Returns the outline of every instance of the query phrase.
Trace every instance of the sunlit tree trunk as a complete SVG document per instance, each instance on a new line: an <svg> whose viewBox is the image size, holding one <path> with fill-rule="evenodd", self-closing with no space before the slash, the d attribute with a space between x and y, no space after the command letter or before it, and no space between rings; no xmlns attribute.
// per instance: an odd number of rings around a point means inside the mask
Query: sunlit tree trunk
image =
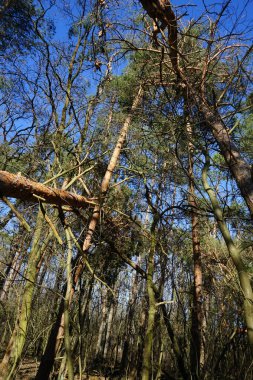
<svg viewBox="0 0 253 380"><path fill-rule="evenodd" d="M199 100L199 106L205 117L207 124L212 132L214 137L219 145L221 153L223 156L227 164L229 169L235 180L243 198L244 199L253 218L253 184L251 167L246 161L240 153L237 147L233 141L229 132L221 117L218 113L219 112L214 110L206 104L204 100Z"/></svg>
<svg viewBox="0 0 253 380"><path fill-rule="evenodd" d="M0 366L0 377L12 379L15 375L15 371L20 360L26 337L28 324L31 314L32 298L37 275L37 266L40 260L40 255L42 247L39 245L43 223L43 217L41 212L38 213L36 228L33 239L33 242L25 275L26 277L26 283L23 294L22 301L16 324L4 356Z"/></svg>
<svg viewBox="0 0 253 380"><path fill-rule="evenodd" d="M199 219L197 213L197 206L194 185L194 151L192 127L188 121L186 125L188 140L188 160L189 164L188 168L189 182L189 204L191 208L192 243L193 261L193 300L192 315L191 338L191 369L193 378L200 378L201 369L204 364L204 360L203 331L203 313L202 304L203 300L202 289L202 270L201 257L200 236L199 227L200 229Z"/></svg>
<svg viewBox="0 0 253 380"><path fill-rule="evenodd" d="M108 316L106 328L105 341L103 352L103 358L106 360L108 356L108 353L110 345L110 338L112 333L113 325L113 319L116 306L116 302L114 298L113 297L109 297L111 298L110 303L109 313Z"/></svg>
<svg viewBox="0 0 253 380"><path fill-rule="evenodd" d="M131 360L129 364L129 360L130 354L129 356L130 343L133 333L132 328L133 330L133 321L135 310L135 306L137 298L138 284L138 280L139 276L137 271L133 277L133 279L131 287L131 296L129 302L127 315L126 320L126 330L124 335L123 348L122 356L121 361L121 365L120 367L122 375L124 374L127 369L127 366L130 370L133 370ZM138 263L139 265L140 259L140 258L139 258Z"/></svg>
<svg viewBox="0 0 253 380"><path fill-rule="evenodd" d="M96 356L98 360L101 359L103 350L103 343L106 325L106 321L108 312L108 290L107 288L103 288L102 290L101 299L102 304L101 305L101 320L100 322L98 336L96 346Z"/></svg>
<svg viewBox="0 0 253 380"><path fill-rule="evenodd" d="M9 290L11 286L14 281L20 267L22 263L22 257L20 257L20 250L16 251L18 252L15 252L10 263L8 265L4 274L5 278L1 280L0 287L0 300L3 301L8 297Z"/></svg>
<svg viewBox="0 0 253 380"><path fill-rule="evenodd" d="M155 237L155 232L154 229L151 233L151 245L150 250L148 256L147 285L146 285L148 297L147 323L147 327L144 340L143 359L141 380L147 380L151 379L152 375L152 360L151 358L153 341L154 329L155 318L156 312L156 304L155 295L153 287L154 260L156 242Z"/></svg>
<svg viewBox="0 0 253 380"><path fill-rule="evenodd" d="M127 116L123 125L121 129L114 149L109 163L104 176L101 184L99 197L100 199L99 203L94 208L92 216L90 220L86 236L83 245L83 256L87 253L90 247L92 242L92 238L99 220L101 208L102 208L106 195L108 191L110 182L122 149L128 131L134 114L138 108L141 102L143 95L143 90L142 86L140 86L134 100L132 105L131 110ZM80 261L75 272L74 283L75 284L82 272L84 266L81 260Z"/></svg>

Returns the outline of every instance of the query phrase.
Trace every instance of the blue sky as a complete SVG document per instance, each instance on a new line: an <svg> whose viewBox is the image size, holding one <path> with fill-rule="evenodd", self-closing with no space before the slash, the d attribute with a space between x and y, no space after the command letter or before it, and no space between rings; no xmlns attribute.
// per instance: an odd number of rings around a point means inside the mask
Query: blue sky
<svg viewBox="0 0 253 380"><path fill-rule="evenodd" d="M172 0L172 4L179 14L185 13L187 10L187 14L183 17L182 21L185 22L190 19L194 18L195 19L204 14L207 16L206 9L210 10L209 11L208 17L215 18L215 12L220 10L225 1L195 0L188 0L187 2L184 0ZM232 26L234 22L239 21L240 30L246 27L253 29L253 0L243 0L239 1L235 0L231 0L228 8L226 12L226 16L223 21L228 29ZM57 38L63 40L67 37L67 30L64 16L54 7L50 13L50 17L52 17L56 25ZM127 3L126 8L122 7L123 2L119 2L120 6L120 13L117 12L117 16L122 15L126 22L129 12L129 8L131 8L131 1ZM116 3L108 2L108 8L117 8ZM72 10L75 9L76 0L70 0ZM63 0L58 0L59 7L63 4ZM253 37L253 32L251 34Z"/></svg>
<svg viewBox="0 0 253 380"><path fill-rule="evenodd" d="M234 23L238 23L239 31L241 31L245 28L252 29L253 19L253 0L243 0L239 1L235 0L231 0L229 5L225 13L225 16L222 22L224 26L226 26L228 30L232 27ZM201 0L192 0L189 3L193 6L188 6L187 8L190 17L196 18L204 13L206 13L206 16L210 17L214 19L218 16L214 13L219 11L226 2L227 1L215 1L215 2L208 0L205 1ZM206 8L210 12L207 15ZM253 34L251 29L251 31L251 37ZM184 3L181 1L182 5Z"/></svg>

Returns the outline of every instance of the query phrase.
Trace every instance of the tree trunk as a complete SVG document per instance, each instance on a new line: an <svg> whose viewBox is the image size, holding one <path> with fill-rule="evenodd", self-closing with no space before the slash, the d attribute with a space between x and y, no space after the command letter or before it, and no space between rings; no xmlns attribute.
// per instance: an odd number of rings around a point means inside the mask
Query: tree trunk
<svg viewBox="0 0 253 380"><path fill-rule="evenodd" d="M130 341L133 333L132 331L134 314L135 310L135 306L137 298L138 282L139 275L137 271L134 276L133 279L131 292L131 296L129 302L128 311L126 319L127 321L125 333L124 338L123 349L120 367L120 371L123 377L124 374L125 376L125 372L127 368L131 367L131 362L129 366L129 353ZM138 263L139 266L140 259L139 257L137 264ZM131 372L132 368L130 368Z"/></svg>
<svg viewBox="0 0 253 380"><path fill-rule="evenodd" d="M167 26L169 33L168 41L170 50L170 56L173 69L182 85L188 89L189 99L194 99L194 105L198 106L204 117L204 120L209 127L220 148L221 153L225 160L232 175L233 176L250 212L252 219L253 217L253 183L251 171L251 167L242 156L233 142L227 128L217 110L208 104L200 85L196 86L190 82L187 77L187 71L185 74L178 65L177 54L178 56L177 47L177 24L175 15L171 7L170 1L152 0L154 1L140 0L140 2L149 14L155 21L159 20L163 25ZM172 55L174 51L175 56Z"/></svg>
<svg viewBox="0 0 253 380"><path fill-rule="evenodd" d="M87 253L90 247L92 242L92 238L99 220L100 216L100 212L104 202L107 191L108 192L110 181L114 171L122 149L124 143L126 138L127 133L131 123L133 116L140 104L143 96L143 90L141 85L133 102L131 110L128 115L120 131L119 136L117 141L109 163L100 187L99 203L94 208L92 216L90 221L85 239L83 245L83 256ZM74 284L76 284L84 268L84 264L81 259L75 271Z"/></svg>
<svg viewBox="0 0 253 380"><path fill-rule="evenodd" d="M95 205L88 227L86 236L83 245L83 253L79 257L73 277L73 283L72 294L69 301L71 301L74 293L74 289L82 273L85 266L84 261L82 261L82 256L86 255L92 243L92 238L99 220L100 212L102 206L105 199L105 196L109 188L109 184L114 170L115 168L128 132L133 116L140 104L143 96L143 90L141 85L133 103L131 110L127 116L121 130L115 147L110 161L103 179L100 189L100 203ZM36 380L47 380L52 369L55 355L57 351L57 337L61 337L64 331L64 317L58 314L58 317L50 335L45 353L43 356L38 372L36 376ZM62 308L60 308L59 313L62 313ZM58 328L58 334L55 333ZM48 356L52 355L52 357Z"/></svg>
<svg viewBox="0 0 253 380"><path fill-rule="evenodd" d="M0 365L0 377L10 379L14 378L16 368L19 363L25 342L29 319L30 320L32 299L37 275L37 266L40 260L41 248L39 245L40 236L42 231L43 219L41 211L39 211L37 219L36 229L34 235L33 242L28 262L26 273L26 284L24 290L21 307L17 321L3 359Z"/></svg>
<svg viewBox="0 0 253 380"><path fill-rule="evenodd" d="M67 288L65 297L64 302L64 339L65 349L66 363L68 376L68 380L74 380L74 369L73 365L71 345L70 326L70 303L71 299L72 279L71 267L72 251L72 245L71 238L68 226L65 226L65 230L68 247L67 261L66 270L67 284Z"/></svg>
<svg viewBox="0 0 253 380"><path fill-rule="evenodd" d="M12 197L20 199L24 201L38 202L41 201L45 203L53 204L59 206L69 206L75 208L83 208L90 204L94 205L96 202L88 198L69 192L62 190L49 187L34 181L28 179L18 174L17 175L4 171L0 171L0 196Z"/></svg>
<svg viewBox="0 0 253 380"><path fill-rule="evenodd" d="M240 248L236 246L228 228L224 219L222 210L219 205L216 195L214 191L210 186L207 179L207 175L210 164L208 155L203 170L202 175L202 179L204 188L208 195L213 209L214 214L230 255L237 271L240 283L241 289L243 293L244 301L243 305L244 307L245 318L247 327L248 340L250 345L253 353L253 292L251 284L251 280L247 270L242 259L241 252Z"/></svg>
<svg viewBox="0 0 253 380"><path fill-rule="evenodd" d="M103 357L106 361L108 354L108 352L110 344L110 340L113 324L113 319L115 308L115 301L112 297L111 302L108 317L106 329L105 342L103 352Z"/></svg>
<svg viewBox="0 0 253 380"><path fill-rule="evenodd" d="M141 380L148 380L151 378L152 368L152 361L151 359L152 355L152 351L154 330L154 326L156 311L156 307L155 294L153 288L154 259L156 242L155 241L155 233L153 230L151 233L151 247L149 252L148 261L147 281L146 288L147 286L148 302L148 306L147 327L144 340L143 360L142 367L142 371Z"/></svg>
<svg viewBox="0 0 253 380"><path fill-rule="evenodd" d="M166 307L167 306L163 303L160 307L161 307L163 316L164 323L172 344L172 348L176 358L178 369L181 374L183 379L186 380L192 379L188 372L184 362L184 356L181 348L178 341L177 337L176 337L170 322L170 317L167 312ZM163 302L159 294L156 293L156 301L159 302Z"/></svg>
<svg viewBox="0 0 253 380"><path fill-rule="evenodd" d="M103 288L102 291L101 299L102 303L101 310L101 320L98 335L96 347L96 359L99 361L101 359L103 350L103 344L105 329L106 325L106 321L108 312L108 290L107 288Z"/></svg>
<svg viewBox="0 0 253 380"><path fill-rule="evenodd" d="M253 184L251 166L247 163L238 150L238 149L231 139L229 132L217 111L214 110L203 101L199 101L199 108L203 113L205 120L211 131L220 148L221 153L225 160L232 175L236 181L238 187L247 205L253 219Z"/></svg>
<svg viewBox="0 0 253 380"><path fill-rule="evenodd" d="M64 299L61 299L58 312L57 317L51 329L49 337L47 343L45 351L41 359L40 365L37 372L35 379L36 380L45 380L49 379L50 374L52 370L54 363L57 337L59 332L59 329L61 325L62 318L64 311ZM65 295L66 288L63 294Z"/></svg>
<svg viewBox="0 0 253 380"><path fill-rule="evenodd" d="M85 359L86 361L87 343L87 339L88 331L84 336L85 321L86 323L90 303L92 295L92 291L94 283L94 277L91 277L87 282L81 285L79 299L79 307L78 305L79 313L79 329L78 336L76 337L74 346L73 350L73 354L79 355L79 369L80 377L86 366ZM87 289L87 294L84 294L85 286Z"/></svg>
<svg viewBox="0 0 253 380"><path fill-rule="evenodd" d="M0 282L0 301L4 301L8 296L9 289L15 278L18 270L22 262L22 258L20 258L20 250L18 250L12 255L11 260L8 264L3 277Z"/></svg>
<svg viewBox="0 0 253 380"><path fill-rule="evenodd" d="M186 125L188 140L188 157L189 164L188 168L189 184L189 204L191 208L192 242L193 258L193 300L192 315L191 338L191 370L193 379L200 379L201 369L204 364L204 350L202 337L203 331L202 289L202 274L201 255L199 229L199 219L196 212L197 206L195 195L194 182L194 148L192 140L193 138L193 134L191 125L188 121Z"/></svg>

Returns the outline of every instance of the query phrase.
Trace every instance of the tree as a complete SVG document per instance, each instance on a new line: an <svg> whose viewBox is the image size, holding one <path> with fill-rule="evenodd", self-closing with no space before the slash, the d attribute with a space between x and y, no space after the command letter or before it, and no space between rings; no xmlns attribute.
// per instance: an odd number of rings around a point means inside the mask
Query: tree
<svg viewBox="0 0 253 380"><path fill-rule="evenodd" d="M36 9L32 0L23 0L19 1L15 0L4 0L0 9L0 34L1 38L0 47L1 56L4 55L5 59L16 51L21 54L28 50L33 46L35 34L34 33L33 21L36 14Z"/></svg>
<svg viewBox="0 0 253 380"><path fill-rule="evenodd" d="M216 20L212 25L209 32L212 39L208 46L205 53L204 64L201 70L202 74L201 81L193 83L185 70L180 68L178 60L179 51L178 48L178 28L175 22L176 18L169 1L161 2L158 0L151 3L151 7L154 13L160 22L166 25L169 31L168 45L170 50L170 56L172 67L176 75L181 79L181 86L185 86L188 90L189 95L194 101L203 115L206 124L210 129L231 172L236 181L242 196L244 198L250 212L253 213L253 183L251 175L251 167L242 156L234 143L220 114L218 108L220 103L211 104L207 96L208 72L209 68L213 65L212 50L215 39L215 34L219 25L219 21L231 1L226 2L221 9ZM222 101L229 88L230 83L238 73L238 66L233 73L231 79L220 96L219 100ZM252 47L247 48L240 62L239 68L251 53ZM149 2L145 1L141 1L142 5L150 13L151 11ZM214 56L219 58L222 55L223 49L219 49L215 51ZM155 9L160 11L156 13Z"/></svg>
<svg viewBox="0 0 253 380"><path fill-rule="evenodd" d="M135 2L80 1L76 2L33 2L35 14L30 17L32 30L22 51L17 47L5 50L6 58L0 89L0 115L2 130L0 149L1 232L0 237L0 309L2 378L23 377L29 363L32 378L66 377L155 378L239 378L252 375L250 346L246 335L251 339L252 222L249 209L234 178L252 157L250 150L251 92L250 50L242 34L225 32L230 3L205 8L199 17L193 9L191 20L184 11L193 8L173 6L169 1ZM237 151L233 157L228 156L228 150L236 141ZM49 21L53 16L55 20L55 34ZM35 44L28 42L34 36Z"/></svg>

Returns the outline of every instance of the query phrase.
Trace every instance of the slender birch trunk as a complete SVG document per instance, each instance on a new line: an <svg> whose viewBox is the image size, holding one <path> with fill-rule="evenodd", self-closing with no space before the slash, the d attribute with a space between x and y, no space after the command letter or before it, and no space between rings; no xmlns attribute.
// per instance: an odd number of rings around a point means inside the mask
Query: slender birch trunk
<svg viewBox="0 0 253 380"><path fill-rule="evenodd" d="M103 340L106 324L107 315L108 311L108 289L103 287L101 296L102 296L101 315L101 320L98 335L96 347L96 354L95 354L97 359L100 360L102 355L103 347Z"/></svg>
<svg viewBox="0 0 253 380"><path fill-rule="evenodd" d="M113 322L113 318L115 307L115 300L112 298L108 316L106 328L105 341L103 353L103 357L106 361L108 354L108 352L110 344L110 339L112 331Z"/></svg>
<svg viewBox="0 0 253 380"><path fill-rule="evenodd" d="M124 337L123 349L120 367L120 372L124 375L127 369L127 366L130 371L132 371L133 370L131 360L129 364L129 353L130 341L132 337L133 331L133 321L135 309L136 299L137 301L138 281L139 276L138 272L136 272L133 278L131 289L131 296L129 302L128 309L128 313L126 318L127 322ZM140 255L137 262L138 266L140 262Z"/></svg>
<svg viewBox="0 0 253 380"><path fill-rule="evenodd" d="M2 280L0 284L0 301L4 301L8 296L9 290L14 281L18 271L22 263L22 257L20 257L20 250L16 251L18 252L15 252L10 263L9 263L7 268L5 272L5 279Z"/></svg>

